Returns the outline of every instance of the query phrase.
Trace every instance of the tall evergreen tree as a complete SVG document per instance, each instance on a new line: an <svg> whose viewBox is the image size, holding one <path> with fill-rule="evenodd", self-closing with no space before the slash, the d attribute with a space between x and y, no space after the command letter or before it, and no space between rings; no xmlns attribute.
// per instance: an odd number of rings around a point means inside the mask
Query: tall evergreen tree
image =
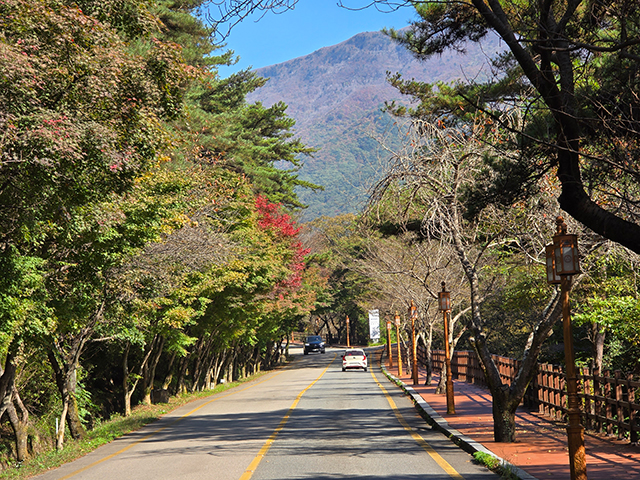
<svg viewBox="0 0 640 480"><path fill-rule="evenodd" d="M183 144L182 159L195 153L199 161L217 165L243 175L250 179L256 194L261 195L292 210L303 208L296 194L296 187L316 189L320 187L299 179L297 173L302 164L301 157L312 154L313 150L305 146L292 132L295 121L286 115L286 104L278 103L268 108L259 103L251 104L246 103L246 96L267 82L250 70L241 71L223 80L218 76L216 66L233 63L233 52L228 51L220 55L215 55L221 48L213 42L214 31L193 14L201 9L206 2L198 0L172 1L162 1L158 8L165 38L180 44L186 61L209 72L189 93L186 108L186 115L172 125Z"/></svg>

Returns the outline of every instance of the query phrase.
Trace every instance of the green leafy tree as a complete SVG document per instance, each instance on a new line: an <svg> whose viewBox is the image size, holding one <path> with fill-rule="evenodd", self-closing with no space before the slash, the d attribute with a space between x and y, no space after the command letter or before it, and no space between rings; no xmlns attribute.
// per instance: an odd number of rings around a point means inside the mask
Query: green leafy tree
<svg viewBox="0 0 640 480"><path fill-rule="evenodd" d="M591 358L578 358L583 362L591 364L592 368L600 371L604 368L613 368L628 372L638 372L637 351L640 338L640 306L636 282L636 257L627 251L607 242L593 255L589 255L582 261L583 269L590 274L581 281L575 290L576 301L575 308L576 312L573 316L574 323L584 328L592 346ZM605 350L607 343L609 348Z"/></svg>
<svg viewBox="0 0 640 480"><path fill-rule="evenodd" d="M52 328L69 341L69 349L54 341L48 348L63 402L62 426L67 417L73 437L81 436L83 432L74 399L75 375L80 353L93 327L103 316L106 300L103 292L108 271L128 249L150 238L143 234L137 239L127 235L121 215L126 215L117 201L133 188L135 179L149 168L156 156L163 137L159 120L175 117L179 111L185 89L194 73L182 60L177 46L158 41L153 35L154 24L143 3L102 3L100 11L133 7L140 15L121 15L120 32L73 4L52 0L29 2L11 0L0 4L3 60L0 66L0 123L5 133L0 146L2 186L0 193L2 255L41 259L46 276L47 302L54 320ZM144 224L144 214L138 212L127 220L129 226ZM62 446L62 434L58 435L58 447ZM14 342L20 342L24 337L15 335ZM128 42L119 34L126 31Z"/></svg>
<svg viewBox="0 0 640 480"><path fill-rule="evenodd" d="M264 85L267 80L260 77L250 70L242 71L220 80L216 70L216 66L233 63L233 52L227 51L217 56L220 47L214 43L215 27L206 27L198 17L191 14L205 5L203 0L173 0L160 3L155 9L163 23L162 38L180 44L182 55L189 64L204 70L208 73L200 77L187 94L184 115L170 124L172 136L178 145L170 154L178 162L199 162L221 165L233 172L245 175L251 180L255 194L265 196L272 202L284 205L287 209L294 210L303 207L295 192L296 187L316 189L321 188L299 179L297 173L302 165L302 158L314 152L293 135L295 121L286 115L286 105L280 102L268 108L259 103L247 104L246 95Z"/></svg>
<svg viewBox="0 0 640 480"><path fill-rule="evenodd" d="M293 188L308 185L298 180L299 155L311 152L291 135L292 122L281 103L270 108L245 103L245 94L263 84L253 73L244 72L224 81L217 77L215 65L231 62L231 53L218 54L209 29L193 13L204 4L199 1L163 1L153 5L136 0L70 3L64 0L8 0L0 3L0 127L4 133L0 141L0 267L10 275L0 280L0 349L5 361L0 373L0 396L16 435L18 461L26 456L28 416L14 379L26 352L37 350L39 358L48 358L62 400L57 446L62 449L66 422L74 438L84 435L82 405L90 405L94 376L105 380L112 367L83 355L87 348L106 350L122 366L125 411L140 384L144 401L154 384L155 368L161 364L164 373L191 371L191 388L199 388L203 378L273 361L272 346L306 312L316 293L304 285L305 255L292 220L277 208L270 213L272 225L267 225L255 198L261 194L270 210L274 201L291 211L301 207ZM276 168L280 160L293 165L288 171Z"/></svg>
<svg viewBox="0 0 640 480"><path fill-rule="evenodd" d="M55 324L45 337L48 354L62 398L63 406L61 425L68 419L71 433L76 438L83 435L83 428L78 414L75 396L76 374L86 342L98 340L93 336L97 331L108 332L107 324L113 317L109 310L120 302L117 271L129 257L174 228L180 228L189 219L183 214L185 197L192 195L192 186L175 172L165 175L150 175L139 181L127 196L118 196L113 199L74 211L71 219L56 239L56 245L63 254L49 259L49 273L47 287L50 297L47 304L52 309ZM62 448L64 428L58 434L58 447Z"/></svg>

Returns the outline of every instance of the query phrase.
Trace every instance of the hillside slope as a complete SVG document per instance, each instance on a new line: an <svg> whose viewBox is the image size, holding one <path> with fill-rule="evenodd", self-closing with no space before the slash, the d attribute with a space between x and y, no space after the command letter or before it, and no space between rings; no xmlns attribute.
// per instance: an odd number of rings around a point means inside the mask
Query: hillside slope
<svg viewBox="0 0 640 480"><path fill-rule="evenodd" d="M386 100L408 101L386 82L387 72L399 72L407 79L413 78L428 82L443 81L448 82L461 78L471 78L488 75L487 54L493 55L500 47L497 41L482 45L470 44L465 54L449 53L425 62L416 61L407 51L380 32L364 32L341 43L283 63L255 70L258 74L269 79L268 83L249 97L249 101L262 101L266 106L283 100L288 106L288 114L296 120L296 132L305 143L320 150L313 157L305 159L305 164L299 177L324 186L326 191L317 193L301 191L300 198L310 206L304 214L305 219L356 211L366 198L367 188L375 179L379 163L386 155L373 138L384 134L388 144L393 146L399 143L392 119L380 110Z"/></svg>

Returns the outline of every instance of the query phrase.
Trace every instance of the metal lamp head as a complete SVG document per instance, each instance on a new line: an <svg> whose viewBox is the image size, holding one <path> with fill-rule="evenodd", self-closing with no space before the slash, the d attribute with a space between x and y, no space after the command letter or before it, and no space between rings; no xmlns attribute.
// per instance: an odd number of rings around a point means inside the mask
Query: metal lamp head
<svg viewBox="0 0 640 480"><path fill-rule="evenodd" d="M413 300L411 300L411 304L409 308L409 314L411 319L415 319L417 316L417 308Z"/></svg>
<svg viewBox="0 0 640 480"><path fill-rule="evenodd" d="M439 310L444 312L445 311L450 311L451 309L450 296L450 292L446 291L446 284L443 280L442 285L442 291L438 292Z"/></svg>
<svg viewBox="0 0 640 480"><path fill-rule="evenodd" d="M394 317L395 323L395 324L398 328L400 325L400 317L397 311L396 312Z"/></svg>
<svg viewBox="0 0 640 480"><path fill-rule="evenodd" d="M386 321L386 326L387 330L391 330L392 326L392 322L389 320Z"/></svg>
<svg viewBox="0 0 640 480"><path fill-rule="evenodd" d="M554 264L557 275L562 276L569 276L581 273L580 271L578 247L577 234L567 234L567 227L563 219L559 216L556 221L557 225L557 233L553 236L554 253L555 259Z"/></svg>

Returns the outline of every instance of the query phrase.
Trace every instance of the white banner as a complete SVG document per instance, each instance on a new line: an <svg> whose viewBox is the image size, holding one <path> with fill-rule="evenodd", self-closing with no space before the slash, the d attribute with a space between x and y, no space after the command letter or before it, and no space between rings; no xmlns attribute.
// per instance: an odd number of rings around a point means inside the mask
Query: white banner
<svg viewBox="0 0 640 480"><path fill-rule="evenodd" d="M378 308L373 310L369 310L369 315L370 337L372 340L376 341L380 339L380 327L379 312Z"/></svg>

